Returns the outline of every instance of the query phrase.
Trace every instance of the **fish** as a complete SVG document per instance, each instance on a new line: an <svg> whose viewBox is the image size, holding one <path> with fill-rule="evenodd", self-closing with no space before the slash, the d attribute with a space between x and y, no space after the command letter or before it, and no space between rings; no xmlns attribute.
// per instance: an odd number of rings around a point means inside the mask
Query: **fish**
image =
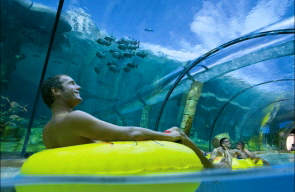
<svg viewBox="0 0 295 192"><path fill-rule="evenodd" d="M138 46L140 45L135 46L137 45L129 45L128 44L127 49L131 50L135 50L140 47Z"/></svg>
<svg viewBox="0 0 295 192"><path fill-rule="evenodd" d="M129 57L130 58L135 55L133 51L133 53L129 52L131 53L124 53L123 56L125 57Z"/></svg>
<svg viewBox="0 0 295 192"><path fill-rule="evenodd" d="M138 68L138 64L135 64L134 62L131 62L127 63L127 66L130 68L135 69L133 68Z"/></svg>
<svg viewBox="0 0 295 192"><path fill-rule="evenodd" d="M99 75L100 71L99 67L94 67L94 71L95 71L97 75L98 73Z"/></svg>
<svg viewBox="0 0 295 192"><path fill-rule="evenodd" d="M115 37L111 35L112 36L107 36L103 38L109 42L111 42L115 41L116 38Z"/></svg>
<svg viewBox="0 0 295 192"><path fill-rule="evenodd" d="M147 53L143 51L140 51L136 53L136 55L142 58L147 57L148 53Z"/></svg>
<svg viewBox="0 0 295 192"><path fill-rule="evenodd" d="M97 43L98 43L102 45L110 46L111 44L111 42L109 42L106 40L102 38L98 38L100 39L97 39Z"/></svg>
<svg viewBox="0 0 295 192"><path fill-rule="evenodd" d="M110 49L109 52L111 53L115 52L119 52L119 50L115 49Z"/></svg>
<svg viewBox="0 0 295 192"><path fill-rule="evenodd" d="M126 43L120 40L116 42L119 44L124 44Z"/></svg>
<svg viewBox="0 0 295 192"><path fill-rule="evenodd" d="M105 52L99 51L97 53L96 51L96 56L101 59L105 58L106 55L103 53Z"/></svg>
<svg viewBox="0 0 295 192"><path fill-rule="evenodd" d="M132 45L138 45L139 47L140 41L134 40L130 42Z"/></svg>
<svg viewBox="0 0 295 192"><path fill-rule="evenodd" d="M23 112L25 112L23 111L28 112L26 108L27 106L28 105L22 106L16 102L12 101L10 104L11 107L8 111L11 113L15 113L15 114L21 111Z"/></svg>
<svg viewBox="0 0 295 192"><path fill-rule="evenodd" d="M120 45L117 47L121 50L126 50L127 49L127 45Z"/></svg>
<svg viewBox="0 0 295 192"><path fill-rule="evenodd" d="M127 66L126 65L123 69L124 71L128 73L129 72L131 71L131 68Z"/></svg>
<svg viewBox="0 0 295 192"><path fill-rule="evenodd" d="M151 32L155 31L154 30L150 28L146 28L145 31Z"/></svg>
<svg viewBox="0 0 295 192"><path fill-rule="evenodd" d="M122 54L118 52L113 52L112 55L113 57L119 60L122 59L124 59L124 55L123 57Z"/></svg>
<svg viewBox="0 0 295 192"><path fill-rule="evenodd" d="M116 67L118 66L112 65L110 65L109 68L110 71L114 72L114 74L119 73L120 70Z"/></svg>
<svg viewBox="0 0 295 192"><path fill-rule="evenodd" d="M128 44L132 42L133 40L128 37L123 37L119 40L125 44Z"/></svg>
<svg viewBox="0 0 295 192"><path fill-rule="evenodd" d="M19 61L26 58L26 55L22 54L16 54L15 57L16 60Z"/></svg>
<svg viewBox="0 0 295 192"><path fill-rule="evenodd" d="M0 98L5 100L9 102L7 103L11 103L8 97L3 97L5 96L0 95Z"/></svg>
<svg viewBox="0 0 295 192"><path fill-rule="evenodd" d="M31 55L34 57L40 57L40 55Z"/></svg>
<svg viewBox="0 0 295 192"><path fill-rule="evenodd" d="M108 62L107 65L108 66L114 65L117 66L117 63L114 61L110 61L112 62Z"/></svg>

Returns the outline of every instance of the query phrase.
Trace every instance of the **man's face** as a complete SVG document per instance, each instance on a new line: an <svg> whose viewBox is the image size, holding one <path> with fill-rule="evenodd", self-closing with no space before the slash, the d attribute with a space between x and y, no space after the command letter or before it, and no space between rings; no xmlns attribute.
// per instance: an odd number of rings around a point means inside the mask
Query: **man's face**
<svg viewBox="0 0 295 192"><path fill-rule="evenodd" d="M64 89L61 93L60 97L65 101L68 103L69 102L73 105L75 106L79 104L82 100L81 95L80 97L79 91L81 88L80 86L75 83L75 82L71 77L67 76L62 76L61 75L60 80Z"/></svg>
<svg viewBox="0 0 295 192"><path fill-rule="evenodd" d="M230 148L231 146L231 144L229 140L227 139L224 140L222 145L226 148Z"/></svg>
<svg viewBox="0 0 295 192"><path fill-rule="evenodd" d="M239 150L242 150L242 145L240 144L236 144L236 148Z"/></svg>

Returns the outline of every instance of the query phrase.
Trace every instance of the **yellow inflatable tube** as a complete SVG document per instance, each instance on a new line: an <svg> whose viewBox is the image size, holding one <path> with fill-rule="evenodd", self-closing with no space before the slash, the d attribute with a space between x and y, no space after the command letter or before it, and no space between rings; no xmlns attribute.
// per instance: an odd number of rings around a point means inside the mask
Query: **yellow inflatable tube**
<svg viewBox="0 0 295 192"><path fill-rule="evenodd" d="M252 159L248 158L246 159L242 159L232 158L232 170L236 170L243 169L252 168L256 167L263 166L263 164L262 160L260 160L255 164ZM218 158L217 156L213 162L215 164L220 162L223 157L218 156ZM209 156L206 156L209 160L210 156L211 155L207 155Z"/></svg>
<svg viewBox="0 0 295 192"><path fill-rule="evenodd" d="M245 159L241 159L233 158L232 161L232 170L244 169L256 167L256 166L253 161L249 158ZM223 157L218 157L212 162L215 163L219 163Z"/></svg>
<svg viewBox="0 0 295 192"><path fill-rule="evenodd" d="M88 144L54 149L45 150L32 155L23 165L20 172L21 174L30 176L35 175L56 175L60 176L65 175L71 175L116 176L138 175L139 176L155 174L174 173L196 171L202 170L203 166L199 159L191 149L181 144L164 141L144 141L130 142L105 142ZM123 185L89 184L65 184L26 186L17 186L17 192L38 191L47 192L51 191L70 192L87 191L120 192L125 191L132 192L139 191L143 192L148 191L167 191L171 192L176 191L195 191L201 183L169 183L165 184L145 184Z"/></svg>

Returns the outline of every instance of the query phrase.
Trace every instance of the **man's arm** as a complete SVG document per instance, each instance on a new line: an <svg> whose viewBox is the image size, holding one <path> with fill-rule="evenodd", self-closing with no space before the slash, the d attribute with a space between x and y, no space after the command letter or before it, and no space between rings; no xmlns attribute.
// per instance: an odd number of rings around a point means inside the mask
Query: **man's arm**
<svg viewBox="0 0 295 192"><path fill-rule="evenodd" d="M255 153L250 152L248 149L244 149L245 154L246 154L251 158L252 158L256 157Z"/></svg>
<svg viewBox="0 0 295 192"><path fill-rule="evenodd" d="M209 160L212 162L214 161L217 156L218 152L218 149L216 148L212 151L211 156Z"/></svg>
<svg viewBox="0 0 295 192"><path fill-rule="evenodd" d="M67 127L71 127L71 130L75 131L77 135L93 140L110 141L134 141L151 140L155 140L174 141L181 140L183 139L180 133L176 131L171 131L173 132L167 134L139 127L119 126L100 120L89 114L81 111L74 111L68 115L64 122Z"/></svg>
<svg viewBox="0 0 295 192"><path fill-rule="evenodd" d="M225 157L223 157L219 163L214 163L214 167L217 168L230 168L231 170L232 166L232 158L228 149L225 149ZM217 156L219 152L218 148L216 148L212 151L210 159L208 159L212 162L214 161Z"/></svg>
<svg viewBox="0 0 295 192"><path fill-rule="evenodd" d="M94 140L109 141L133 141L152 140L175 141L179 141L193 150L197 155L201 161L205 168L212 168L214 164L207 159L199 149L179 128L175 127L169 129L163 133L162 132L158 132L144 128L139 127L135 127L119 126L109 123L100 120L94 117L87 113L80 111L74 111L67 117L66 121L67 127L72 127L75 132L82 137Z"/></svg>
<svg viewBox="0 0 295 192"><path fill-rule="evenodd" d="M165 131L164 133L168 133L172 131L176 131L180 133L183 139L179 142L186 146L192 149L199 158L201 162L205 168L213 168L214 166L212 162L207 159L203 153L195 144L185 133L178 128L174 127Z"/></svg>
<svg viewBox="0 0 295 192"><path fill-rule="evenodd" d="M203 152L195 145L191 139L187 138L188 139L183 140L182 143L183 144L192 149L196 154L199 158L205 168L213 168L214 166L212 162L204 156Z"/></svg>
<svg viewBox="0 0 295 192"><path fill-rule="evenodd" d="M239 158L237 157L242 158L244 158L242 159L247 158L247 155L240 150L236 149L232 149L231 151L230 149L231 153L235 156L233 157Z"/></svg>

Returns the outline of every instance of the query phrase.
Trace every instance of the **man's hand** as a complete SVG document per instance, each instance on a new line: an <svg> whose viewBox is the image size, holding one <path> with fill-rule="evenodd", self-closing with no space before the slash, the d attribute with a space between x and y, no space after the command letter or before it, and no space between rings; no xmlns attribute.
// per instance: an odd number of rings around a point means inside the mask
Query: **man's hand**
<svg viewBox="0 0 295 192"><path fill-rule="evenodd" d="M174 142L183 143L188 139L187 135L183 132L177 127L174 127L170 128L164 131L164 133L174 135L176 136L174 137L178 139L173 140Z"/></svg>
<svg viewBox="0 0 295 192"><path fill-rule="evenodd" d="M246 159L247 157L248 156L244 153L241 153L240 156L242 159Z"/></svg>
<svg viewBox="0 0 295 192"><path fill-rule="evenodd" d="M204 155L203 153L194 143L186 134L177 127L173 127L169 129L163 132L168 134L172 134L172 133L177 134L179 135L179 139L178 139L180 143L192 149L196 154L202 163L205 168L212 168L214 167L213 163L208 160ZM168 133L169 131L170 133ZM176 139L175 141L177 141Z"/></svg>

